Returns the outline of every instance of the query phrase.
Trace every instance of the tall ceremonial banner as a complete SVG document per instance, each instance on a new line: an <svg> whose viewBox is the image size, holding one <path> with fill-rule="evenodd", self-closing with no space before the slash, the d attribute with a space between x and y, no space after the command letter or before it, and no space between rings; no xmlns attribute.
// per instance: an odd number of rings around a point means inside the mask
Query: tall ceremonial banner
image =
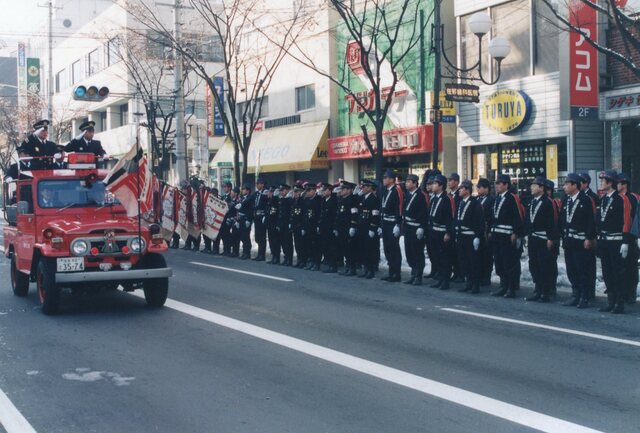
<svg viewBox="0 0 640 433"><path fill-rule="evenodd" d="M186 239L188 235L188 200L186 196L181 192L175 189L175 198L177 201L176 207L177 209L177 223L176 232L182 239Z"/></svg>
<svg viewBox="0 0 640 433"><path fill-rule="evenodd" d="M209 192L205 192L203 202L205 203L204 212L204 223L203 232L209 239L216 239L225 216L228 211L228 206L225 201L215 197L214 195Z"/></svg>
<svg viewBox="0 0 640 433"><path fill-rule="evenodd" d="M138 210L138 201L139 199L140 211L141 216L148 215L153 212L153 200L154 180L146 159L141 148L134 144L131 148L125 155L112 169L103 181L106 185L107 190L113 193L123 205L129 217L136 217L139 215Z"/></svg>
<svg viewBox="0 0 640 433"><path fill-rule="evenodd" d="M200 199L199 199L197 190L192 189L191 192L190 206L190 210L188 222L187 226L189 234L197 239L201 235L202 229L201 215L202 211Z"/></svg>
<svg viewBox="0 0 640 433"><path fill-rule="evenodd" d="M175 188L168 185L165 185L162 191L161 201L162 211L161 227L163 238L166 240L170 240L174 231L176 230L177 225L176 198L177 194Z"/></svg>

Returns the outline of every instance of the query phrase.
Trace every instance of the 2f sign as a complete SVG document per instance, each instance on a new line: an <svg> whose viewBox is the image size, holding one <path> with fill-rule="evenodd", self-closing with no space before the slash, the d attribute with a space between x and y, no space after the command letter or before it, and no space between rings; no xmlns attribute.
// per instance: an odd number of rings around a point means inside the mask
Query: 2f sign
<svg viewBox="0 0 640 433"><path fill-rule="evenodd" d="M599 96L599 82L598 53L596 49L589 41L598 41L597 11L587 3L596 1L594 0L569 0L569 22L576 30L569 33L570 84L570 102L572 118L598 118Z"/></svg>

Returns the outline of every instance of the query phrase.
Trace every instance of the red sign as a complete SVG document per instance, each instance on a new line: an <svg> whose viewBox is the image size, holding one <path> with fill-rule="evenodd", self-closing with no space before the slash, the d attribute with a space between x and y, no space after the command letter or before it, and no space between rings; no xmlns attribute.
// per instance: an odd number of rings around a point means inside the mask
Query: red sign
<svg viewBox="0 0 640 433"><path fill-rule="evenodd" d="M409 128L402 128L386 131L384 133L384 148L383 153L385 157L403 155L426 153L432 152L433 148L432 136L433 136L432 125L425 125ZM347 136L333 138L328 140L328 152L330 160L341 160L363 158L370 158L371 155L366 145L362 134ZM375 134L368 135L375 150L376 146ZM442 133L440 137L439 149L442 150Z"/></svg>
<svg viewBox="0 0 640 433"><path fill-rule="evenodd" d="M598 51L586 39L580 32L570 32L569 42L570 46L570 102L572 118L598 118L599 94L599 82ZM579 29L591 39L598 41L597 11L580 0L571 0L569 6L569 19L571 26Z"/></svg>
<svg viewBox="0 0 640 433"><path fill-rule="evenodd" d="M349 105L349 113L352 114L355 112L360 113L366 111L373 111L375 108L375 93L373 90L357 92L352 95L351 94L344 96ZM391 92L391 87L386 87L382 89L380 97L381 101L385 101L388 96ZM405 97L409 94L407 90L394 91L393 98L398 98Z"/></svg>
<svg viewBox="0 0 640 433"><path fill-rule="evenodd" d="M347 44L346 59L347 64L356 75L360 75L364 72L363 61L360 46L357 41L352 41ZM363 60L366 62L366 59Z"/></svg>

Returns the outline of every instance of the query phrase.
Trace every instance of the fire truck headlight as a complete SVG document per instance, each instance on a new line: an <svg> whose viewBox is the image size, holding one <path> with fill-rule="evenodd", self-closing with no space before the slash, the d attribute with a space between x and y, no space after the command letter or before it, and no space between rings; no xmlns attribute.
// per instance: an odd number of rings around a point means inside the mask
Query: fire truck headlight
<svg viewBox="0 0 640 433"><path fill-rule="evenodd" d="M132 253L139 253L145 250L146 246L146 241L142 238L136 238L138 237L131 239L129 246Z"/></svg>
<svg viewBox="0 0 640 433"><path fill-rule="evenodd" d="M74 255L78 256L82 256L86 255L89 249L89 245L88 244L85 240L79 239L74 241L73 241L71 245L71 251Z"/></svg>

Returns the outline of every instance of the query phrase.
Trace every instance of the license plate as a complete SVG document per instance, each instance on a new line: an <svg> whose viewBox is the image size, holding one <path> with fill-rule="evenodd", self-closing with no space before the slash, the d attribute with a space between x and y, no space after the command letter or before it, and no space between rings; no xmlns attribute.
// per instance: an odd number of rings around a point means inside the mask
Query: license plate
<svg viewBox="0 0 640 433"><path fill-rule="evenodd" d="M80 257L74 257L70 258L57 258L57 272L69 272L84 271L84 258Z"/></svg>

